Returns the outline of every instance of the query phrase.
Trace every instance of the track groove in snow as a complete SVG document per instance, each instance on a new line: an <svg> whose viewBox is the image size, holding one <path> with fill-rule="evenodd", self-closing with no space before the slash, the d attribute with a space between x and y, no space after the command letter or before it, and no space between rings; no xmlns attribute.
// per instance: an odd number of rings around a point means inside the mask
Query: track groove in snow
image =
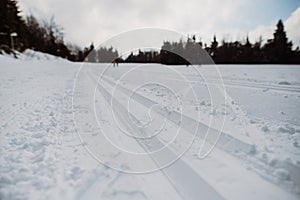
<svg viewBox="0 0 300 200"><path fill-rule="evenodd" d="M197 135L204 139L206 133L208 129L212 131L208 136L207 141L211 143L211 145L215 145L216 138L220 138L218 140L217 147L218 147L224 150L232 153L241 151L247 154L255 153L255 148L253 145L249 144L223 132L219 133L219 131L207 126L207 125L197 121L193 119L188 116L183 115L182 120L184 122L182 127L192 134L197 129ZM157 104L159 104L153 100L146 97L140 94L136 94L135 100L140 103L147 107L150 107ZM176 124L180 118L180 113L176 111L171 111L173 112L169 114L167 119ZM119 85L119 86L128 96L134 92L129 89ZM114 83L106 77L102 77L103 80L107 81L110 85L114 85ZM160 114L166 112L160 109L158 112Z"/></svg>
<svg viewBox="0 0 300 200"><path fill-rule="evenodd" d="M256 150L254 145L247 143L236 138L235 137L223 132L219 134L219 131L212 128L187 116L182 115L182 122L183 120L182 126L185 130L192 134L194 133L194 130L197 130L197 136L203 139L208 129L211 131L207 136L206 141L212 145L216 144L216 147L227 152L236 157L239 158L244 155L256 155ZM296 183L299 188L300 186L299 181L300 167L297 166L287 161L276 161L276 163L272 166L280 170L283 169L287 170L290 175L290 179ZM153 100L146 97L141 94L135 93L135 100L148 108L159 103ZM172 122L176 126L181 114L176 111L172 111L172 113L168 115L167 119ZM127 95L132 95L133 91L119 84L118 86L121 90L121 91ZM252 159L256 162L260 162L262 169L267 168L269 164L257 159ZM112 86L114 86L114 82L107 77L102 76L101 79L105 81ZM166 112L160 109L154 111L163 116L163 114ZM214 143L218 137L217 143ZM300 191L300 188L296 189ZM241 152L243 153L241 156ZM268 180L272 182L272 180Z"/></svg>
<svg viewBox="0 0 300 200"><path fill-rule="evenodd" d="M219 194L203 179L191 168L186 164L183 160L179 159L170 166L162 169L163 172L175 188L184 199L199 199L199 197L204 197L207 199L225 199ZM178 155L177 155L171 150L167 149L161 156L154 156L150 155L154 162L158 164L157 168L159 168L163 162L165 156L172 157L176 160ZM126 109L115 99L115 101L120 111L120 114L125 121L125 125L130 129L134 131L139 131L141 135L144 133L130 125L131 124L128 120L128 115L127 117ZM114 98L102 85L97 85L100 92L105 98L109 104L111 98ZM136 142L144 148L146 152L150 151L149 144L142 141L138 141ZM157 145L164 145L157 139L155 137L153 142L152 140L152 144ZM91 78L96 82L96 80L89 74ZM178 173L184 170L184 174ZM194 183L191 185L188 183Z"/></svg>

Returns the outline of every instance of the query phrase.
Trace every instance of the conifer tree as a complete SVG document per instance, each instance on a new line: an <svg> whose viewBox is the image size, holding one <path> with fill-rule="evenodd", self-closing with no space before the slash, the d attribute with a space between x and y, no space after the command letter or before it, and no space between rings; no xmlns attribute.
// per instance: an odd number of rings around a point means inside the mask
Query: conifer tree
<svg viewBox="0 0 300 200"><path fill-rule="evenodd" d="M292 49L292 42L289 42L287 38L286 33L284 29L284 26L281 20L277 23L277 28L274 33L273 35L273 39L268 40L268 41L264 48L265 60L266 62L282 64L285 63L289 63L290 59L291 59Z"/></svg>
<svg viewBox="0 0 300 200"><path fill-rule="evenodd" d="M25 23L21 16L20 15L20 11L15 0L1 0L0 3L0 45L2 49L12 48L12 40L11 42L12 38L14 43L14 48L17 50L23 50L27 47L26 34L26 28ZM17 34L12 34L15 33Z"/></svg>

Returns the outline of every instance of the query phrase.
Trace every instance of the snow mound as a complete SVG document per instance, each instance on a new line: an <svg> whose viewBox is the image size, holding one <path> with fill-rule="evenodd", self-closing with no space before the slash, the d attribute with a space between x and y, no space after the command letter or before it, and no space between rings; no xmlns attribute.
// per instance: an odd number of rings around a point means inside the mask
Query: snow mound
<svg viewBox="0 0 300 200"><path fill-rule="evenodd" d="M25 51L21 53L22 52L15 51L12 54L8 54L3 51L0 51L0 55L2 60L7 58L10 59L18 59L24 61L48 61L63 62L61 63L67 62L71 62L66 59L49 54L37 51L32 50L30 49L26 49Z"/></svg>
<svg viewBox="0 0 300 200"><path fill-rule="evenodd" d="M281 81L277 83L280 85L291 85L291 83L287 81Z"/></svg>
<svg viewBox="0 0 300 200"><path fill-rule="evenodd" d="M65 59L60 57L56 57L56 56L41 52L35 51L30 49L26 49L22 54L18 55L18 58L22 60L37 60L56 61L60 61L67 62L69 61Z"/></svg>

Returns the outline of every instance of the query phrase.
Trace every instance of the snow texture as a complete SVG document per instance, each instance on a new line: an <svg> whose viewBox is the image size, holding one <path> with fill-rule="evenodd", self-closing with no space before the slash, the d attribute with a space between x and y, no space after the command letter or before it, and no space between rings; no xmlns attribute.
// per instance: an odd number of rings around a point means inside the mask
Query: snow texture
<svg viewBox="0 0 300 200"><path fill-rule="evenodd" d="M234 65L218 66L223 79L226 92L226 100L213 102L205 84L211 84L213 88L221 88L217 75L211 72L211 66L202 66L198 68L205 80L200 78L191 67L173 66L180 76L167 72L166 65L146 64L136 69L136 64L121 64L115 68L108 68L101 80L101 84L95 89L96 82L109 64L90 64L74 63L42 53L28 50L16 59L7 55L0 55L0 199L300 199L300 116L299 112L300 84L300 66L265 65L255 66ZM153 156L143 157L143 163L128 157L125 151L116 152L114 148L107 148L104 136L99 133L99 124L108 139L121 149L141 153L154 152ZM134 174L115 170L131 171L163 166L183 152L183 156L174 163L154 172ZM199 159L199 148L210 149L219 132L221 133L218 142L211 152L203 158ZM127 136L123 133L135 126L137 136L147 137L141 141ZM94 155L102 157L107 162L101 163L86 150L91 150ZM154 153L171 142L162 153ZM152 81L140 87L141 83L147 78ZM207 138L204 134L208 129L212 131ZM182 110L186 110L181 117L178 117ZM79 78L77 72L83 66ZM196 126L200 127L194 136ZM178 137L173 138L179 129ZM116 113L116 119L112 113ZM95 114L98 120L96 124Z"/></svg>

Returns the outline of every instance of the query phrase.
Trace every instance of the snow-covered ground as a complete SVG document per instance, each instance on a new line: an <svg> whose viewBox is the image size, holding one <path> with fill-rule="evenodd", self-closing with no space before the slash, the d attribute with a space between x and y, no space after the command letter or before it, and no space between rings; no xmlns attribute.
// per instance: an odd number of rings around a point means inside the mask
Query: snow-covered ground
<svg viewBox="0 0 300 200"><path fill-rule="evenodd" d="M300 66L266 65L249 66L237 65L218 66L223 82L211 66L192 67L151 64L119 64L118 68L107 64L74 63L48 55L28 50L17 59L7 56L0 55L0 199L203 199L300 199L300 114L298 109L300 101Z"/></svg>

